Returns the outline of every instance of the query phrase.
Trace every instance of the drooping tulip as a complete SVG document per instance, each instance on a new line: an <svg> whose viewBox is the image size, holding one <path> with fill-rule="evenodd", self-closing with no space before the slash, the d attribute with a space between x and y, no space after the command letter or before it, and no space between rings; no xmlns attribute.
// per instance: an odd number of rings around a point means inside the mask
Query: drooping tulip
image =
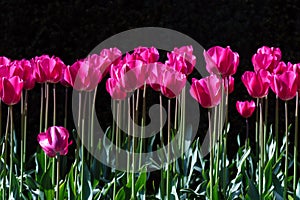
<svg viewBox="0 0 300 200"><path fill-rule="evenodd" d="M236 104L236 108L239 113L242 117L247 118L251 117L253 113L255 110L256 106L254 101L252 100L250 101L237 101Z"/></svg>
<svg viewBox="0 0 300 200"><path fill-rule="evenodd" d="M58 154L59 155L66 155L68 152L68 148L72 143L72 141L69 142L69 133L67 129L63 127L59 126L52 126L47 129L46 132L42 132L38 134L37 139L41 147L46 154L46 155L50 157L54 157Z"/></svg>
<svg viewBox="0 0 300 200"><path fill-rule="evenodd" d="M270 77L270 86L273 92L282 100L286 101L292 99L296 96L297 88L297 76L295 72L293 71L286 71L279 75L277 75L275 74Z"/></svg>
<svg viewBox="0 0 300 200"><path fill-rule="evenodd" d="M251 96L254 98L262 98L266 96L267 96L269 88L269 82L270 84L269 78L270 74L268 71L264 70L260 70L257 72L246 71L242 76L241 79L247 90L250 96Z"/></svg>
<svg viewBox="0 0 300 200"><path fill-rule="evenodd" d="M206 63L206 68L209 73L212 74L222 75L222 77L226 77L232 75L236 73L239 62L239 55L237 52L233 52L228 45L225 49L224 47L217 46L210 48L208 51L204 51L204 56Z"/></svg>
<svg viewBox="0 0 300 200"><path fill-rule="evenodd" d="M168 67L167 66L162 75L162 79L160 83L161 83L160 87L161 93L165 96L169 98L173 98L179 95L184 87L186 83L186 75L180 72L179 72L172 68Z"/></svg>
<svg viewBox="0 0 300 200"><path fill-rule="evenodd" d="M263 69L268 71L271 73L273 73L274 67L275 69L277 65L281 59L282 54L280 49L279 48L263 46L257 50L257 53L253 55L252 59L252 63L255 71L260 71L258 70Z"/></svg>
<svg viewBox="0 0 300 200"><path fill-rule="evenodd" d="M211 108L216 106L220 103L221 99L221 86L220 79L215 75L211 75L209 76L198 80L194 78L192 80L192 85L190 89L190 93L193 98L199 102L202 107L207 108Z"/></svg>
<svg viewBox="0 0 300 200"><path fill-rule="evenodd" d="M0 98L4 103L8 105L12 105L17 104L20 100L23 87L23 80L19 78L21 77L15 76L9 78L5 77L2 77L0 80Z"/></svg>

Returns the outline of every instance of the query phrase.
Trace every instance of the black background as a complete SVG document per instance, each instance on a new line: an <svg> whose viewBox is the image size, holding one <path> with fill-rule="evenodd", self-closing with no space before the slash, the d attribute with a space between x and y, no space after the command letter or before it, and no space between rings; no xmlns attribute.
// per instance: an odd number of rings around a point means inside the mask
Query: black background
<svg viewBox="0 0 300 200"><path fill-rule="evenodd" d="M238 114L235 109L236 100L251 99L241 81L240 77L245 70L253 70L251 63L251 58L258 48L264 45L281 47L283 61L300 62L300 7L296 6L297 0L281 1L247 1L242 0L222 1L195 1L191 0L181 1L170 0L166 1L142 1L136 0L120 1L85 1L81 0L69 1L54 0L50 1L41 1L9 0L0 2L0 55L6 56L12 59L31 58L37 55L46 54L59 56L66 64L71 64L78 59L85 57L97 44L111 36L120 32L135 28L149 26L170 28L183 33L191 37L207 49L218 44L224 47L228 45L240 55L240 64L235 79L235 92L230 96L229 113L229 119L231 123L229 149L232 153L237 149L235 141L237 133L245 132L244 120ZM39 85L29 93L29 123L28 127L30 139L28 151L35 152L37 143L35 139L39 130ZM99 88L102 92L103 98L99 100L103 114L99 114L99 120L108 125L112 121L107 118L110 101L109 97L105 90L105 84L101 83ZM58 103L58 124L63 125L63 98L59 98ZM274 115L272 114L274 102L274 95L270 91L270 107L269 122L273 122ZM15 124L19 122L19 104L15 109ZM199 137L207 127L207 122L200 124ZM59 97L65 94L62 87L58 86ZM250 125L253 130L255 117L250 118ZM293 120L293 109L291 104L290 120ZM70 119L69 130L73 127ZM250 135L253 144L254 134ZM283 125L283 114L281 119ZM3 115L5 119L5 110Z"/></svg>

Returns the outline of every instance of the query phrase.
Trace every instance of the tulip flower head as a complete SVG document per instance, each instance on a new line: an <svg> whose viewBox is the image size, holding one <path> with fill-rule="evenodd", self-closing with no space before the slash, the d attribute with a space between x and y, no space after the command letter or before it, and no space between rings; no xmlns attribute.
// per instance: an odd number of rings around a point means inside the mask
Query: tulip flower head
<svg viewBox="0 0 300 200"><path fill-rule="evenodd" d="M23 80L19 78L21 77L15 76L9 78L5 77L2 77L0 80L0 98L4 103L8 105L12 105L17 104L20 100L23 87Z"/></svg>
<svg viewBox="0 0 300 200"><path fill-rule="evenodd" d="M255 71L260 71L258 70L263 69L268 71L271 73L273 73L273 71L276 67L279 62L280 62L282 55L281 51L279 48L263 46L257 50L257 53L253 55L252 59L252 63Z"/></svg>
<svg viewBox="0 0 300 200"><path fill-rule="evenodd" d="M247 118L251 117L253 113L255 110L255 103L252 99L251 101L237 101L236 104L236 108L239 113L242 117Z"/></svg>
<svg viewBox="0 0 300 200"><path fill-rule="evenodd" d="M241 79L247 90L250 96L251 96L254 98L262 98L266 96L267 96L269 88L269 78L270 74L268 71L264 70L260 70L257 72L246 71L242 76Z"/></svg>
<svg viewBox="0 0 300 200"><path fill-rule="evenodd" d="M68 152L68 148L72 143L72 141L68 142L69 137L69 133L67 129L63 127L59 126L52 126L45 131L47 132L42 132L38 134L37 139L41 147L46 154L46 155L50 157L54 157L58 154L59 155L66 155Z"/></svg>
<svg viewBox="0 0 300 200"><path fill-rule="evenodd" d="M211 48L207 51L204 51L204 56L206 63L206 67L207 71L211 74L222 75L222 77L226 77L232 75L236 73L239 62L239 54L235 52L232 51L229 46L225 48L218 46L216 46Z"/></svg>
<svg viewBox="0 0 300 200"><path fill-rule="evenodd" d="M297 88L297 74L293 71L287 71L279 75L272 75L270 78L270 86L273 92L282 100L286 101L292 99L296 96Z"/></svg>
<svg viewBox="0 0 300 200"><path fill-rule="evenodd" d="M192 80L192 85L190 89L190 93L193 98L199 102L202 107L207 108L211 108L216 106L220 103L221 99L221 86L220 79L215 75L211 75L209 76L198 80L194 78Z"/></svg>

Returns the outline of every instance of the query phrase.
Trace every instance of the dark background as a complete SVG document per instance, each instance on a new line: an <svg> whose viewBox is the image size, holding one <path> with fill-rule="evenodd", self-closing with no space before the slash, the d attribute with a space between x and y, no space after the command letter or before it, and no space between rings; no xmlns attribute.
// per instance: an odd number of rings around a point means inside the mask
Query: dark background
<svg viewBox="0 0 300 200"><path fill-rule="evenodd" d="M281 1L246 1L242 0L222 1L195 1L191 0L181 1L141 1L137 0L119 1L87 1L82 0L70 1L64 1L59 0L47 1L6 0L0 2L0 55L6 56L12 59L31 58L37 55L46 54L59 56L66 64L71 64L78 59L85 57L94 47L109 37L120 32L139 27L153 26L169 28L184 33L197 41L206 49L216 45L229 46L240 55L240 64L235 79L235 92L230 96L229 113L229 121L231 122L229 152L235 152L237 148L236 142L236 135L241 132L245 132L244 120L238 114L235 109L236 100L251 99L239 78L245 70L253 70L251 63L251 58L258 48L264 45L280 47L282 51L284 61L300 62L300 7L296 6L297 0ZM29 93L29 133L30 141L28 150L34 153L37 143L35 139L39 130L39 85ZM105 109L110 106L110 99L102 82L99 89L103 91L103 98L99 100L104 111L99 120L108 126L111 121L107 116ZM58 124L63 125L63 98L58 99ZM274 95L270 94L270 112L269 122L274 121L273 108ZM207 126L205 120L201 125L198 133L200 138ZM64 91L60 85L58 89L59 96L64 96ZM250 126L253 131L255 117L251 117ZM293 109L291 104L290 120L293 120ZM17 124L19 114L16 110L15 115ZM254 134L250 136L253 145ZM72 127L72 121L68 126ZM14 109L18 110L18 106Z"/></svg>

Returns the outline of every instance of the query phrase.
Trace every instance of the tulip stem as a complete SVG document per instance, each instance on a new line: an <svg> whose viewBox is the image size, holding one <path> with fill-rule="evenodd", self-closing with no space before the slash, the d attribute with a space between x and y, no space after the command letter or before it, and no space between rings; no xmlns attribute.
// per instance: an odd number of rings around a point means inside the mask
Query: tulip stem
<svg viewBox="0 0 300 200"><path fill-rule="evenodd" d="M262 117L263 117L262 112L262 103L260 100L259 106L259 110L260 114L259 119L259 131L260 149L260 156L259 163L260 161L259 174L259 191L260 199L263 199L263 177L264 161L263 163L264 157L264 148L263 150L264 144L263 130L263 126Z"/></svg>
<svg viewBox="0 0 300 200"><path fill-rule="evenodd" d="M9 197L11 194L12 185L12 181L13 165L13 149L14 145L13 138L13 109L12 105L9 106L10 118L10 164L9 181Z"/></svg>
<svg viewBox="0 0 300 200"><path fill-rule="evenodd" d="M49 99L49 84L47 83L45 83L46 88L45 86L45 88L46 92L45 90L46 100L45 115L45 124L44 131L46 131L48 126L48 115ZM46 172L47 168L47 157L45 153L44 152L45 160L45 167L44 172Z"/></svg>
<svg viewBox="0 0 300 200"><path fill-rule="evenodd" d="M21 167L21 171L20 178L21 178L20 183L19 194L21 199L23 187L23 181L24 165L24 106L23 91L21 94L21 161L20 163Z"/></svg>
<svg viewBox="0 0 300 200"><path fill-rule="evenodd" d="M286 134L285 147L286 148L285 151L285 165L284 182L284 187L283 196L284 200L288 199L287 196L287 191L288 187L287 189L288 177L288 108L287 101L285 101L285 130Z"/></svg>
<svg viewBox="0 0 300 200"><path fill-rule="evenodd" d="M171 193L170 186L170 152L171 154L170 149L171 134L170 125L170 120L171 116L170 113L171 107L170 109L171 102L169 98L168 101L168 133L167 150L167 178L166 182L167 180L166 189L167 195L167 199L170 199L170 191Z"/></svg>
<svg viewBox="0 0 300 200"><path fill-rule="evenodd" d="M129 153L130 151L130 138L131 126L131 122L130 118L131 120L130 112L131 108L130 110L130 97L128 97L127 100L127 122L128 132L127 130L128 134L128 138L127 149ZM130 163L130 155L128 152L127 157L127 180L129 180Z"/></svg>
<svg viewBox="0 0 300 200"><path fill-rule="evenodd" d="M211 109L209 109L208 112L209 129L209 133L210 147L210 168L209 172L210 182L210 199L213 199L213 188L214 184L213 181L214 183L213 172L213 168L214 152L213 137L211 129ZM216 109L215 107L214 109Z"/></svg>
<svg viewBox="0 0 300 200"><path fill-rule="evenodd" d="M67 128L67 122L68 108L68 87L66 87L65 90L65 96L64 111L64 127Z"/></svg>
<svg viewBox="0 0 300 200"><path fill-rule="evenodd" d="M8 199L6 197L6 183L7 169L6 165L7 161L7 148L8 136L9 128L10 116L9 107L8 109L7 115L6 130L5 135L4 152L4 170L3 187L3 191L2 195L3 199L4 200Z"/></svg>
<svg viewBox="0 0 300 200"><path fill-rule="evenodd" d="M256 156L259 156L259 109L256 110L256 115L255 130L255 136L256 152ZM255 99L257 100L256 103L256 108L259 108L259 98Z"/></svg>
<svg viewBox="0 0 300 200"><path fill-rule="evenodd" d="M40 103L41 101L40 108L40 130L38 131L42 132L43 130L43 114L44 100L44 88L42 83L41 86L41 98Z"/></svg>
<svg viewBox="0 0 300 200"><path fill-rule="evenodd" d="M53 126L57 125L56 124L56 86L57 85L53 84ZM52 181L54 185L55 182L55 173L56 169L55 166L55 158L52 158L53 165L52 166Z"/></svg>
<svg viewBox="0 0 300 200"><path fill-rule="evenodd" d="M268 121L268 117L267 119L268 113L268 96L266 96L265 99L265 114L264 118L265 116L264 121L264 147L263 145L264 153L264 158L263 162L265 163L266 159L266 152L265 148L266 150L267 137Z"/></svg>
<svg viewBox="0 0 300 200"><path fill-rule="evenodd" d="M249 127L248 118L246 118L246 134L245 145L245 149L248 149L248 143L249 131Z"/></svg>
<svg viewBox="0 0 300 200"><path fill-rule="evenodd" d="M59 186L60 172L60 156L61 155L57 154L57 158L56 162L57 166L57 170L56 173L57 171L56 175L57 173L56 182L56 200L59 200Z"/></svg>
<svg viewBox="0 0 300 200"><path fill-rule="evenodd" d="M276 161L277 161L279 153L279 129L278 131L279 123L279 102L277 94L276 96L276 101L275 116L275 138L276 144L275 157Z"/></svg>
<svg viewBox="0 0 300 200"><path fill-rule="evenodd" d="M131 179L132 177L131 184L132 182L131 189L131 198L129 199L134 200L135 198L135 127L136 123L135 120L137 116L134 115L138 113L136 112L135 111L135 96L133 92L132 99L132 118L133 123L132 132L132 168Z"/></svg>
<svg viewBox="0 0 300 200"><path fill-rule="evenodd" d="M296 199L296 195L297 179L297 165L298 149L298 113L299 99L298 101L299 96L299 92L297 90L296 97L296 101L295 118L295 132L294 149L294 168L293 183L294 199Z"/></svg>

